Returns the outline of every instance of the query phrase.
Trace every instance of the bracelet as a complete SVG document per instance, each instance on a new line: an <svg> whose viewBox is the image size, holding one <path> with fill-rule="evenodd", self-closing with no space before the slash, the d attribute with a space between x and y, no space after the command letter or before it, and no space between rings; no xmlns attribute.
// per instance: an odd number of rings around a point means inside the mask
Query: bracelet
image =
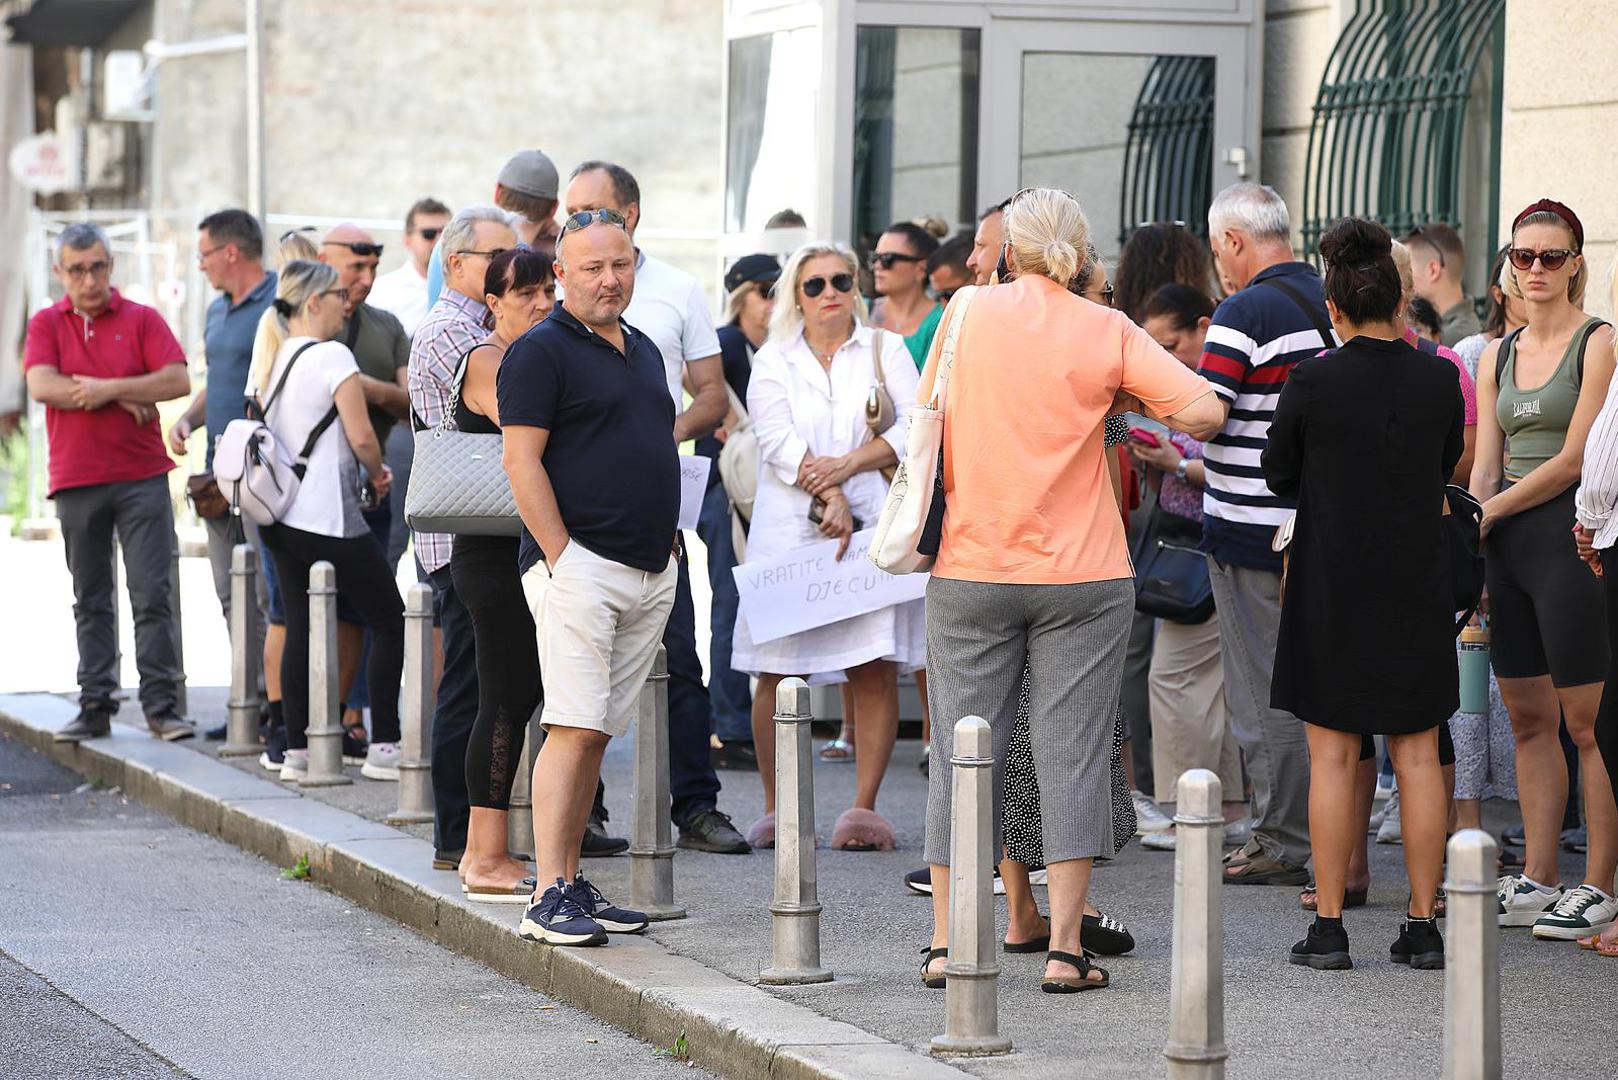
<svg viewBox="0 0 1618 1080"><path fill-rule="evenodd" d="M1188 458L1182 457L1179 461L1175 469L1175 474L1178 480L1186 481L1189 462Z"/></svg>

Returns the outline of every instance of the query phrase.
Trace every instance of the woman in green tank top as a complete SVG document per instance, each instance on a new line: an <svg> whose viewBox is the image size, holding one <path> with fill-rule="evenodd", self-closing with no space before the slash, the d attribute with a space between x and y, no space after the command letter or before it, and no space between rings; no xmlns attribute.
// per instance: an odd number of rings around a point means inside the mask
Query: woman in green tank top
<svg viewBox="0 0 1618 1080"><path fill-rule="evenodd" d="M1569 940L1599 932L1618 918L1618 902L1611 894L1618 862L1618 807L1593 733L1609 660L1607 627L1599 582L1579 559L1571 532L1586 440L1615 370L1613 329L1580 309L1589 270L1582 254L1583 228L1576 215L1562 204L1543 199L1524 210L1514 221L1508 285L1525 302L1527 326L1488 346L1479 362L1477 450L1469 489L1482 503L1493 666L1515 735L1519 793L1527 845L1523 873L1502 878L1499 894L1501 926L1532 926L1534 937ZM1568 788L1557 728L1563 716L1579 754L1589 845L1583 883L1567 890L1559 881L1557 857Z"/></svg>

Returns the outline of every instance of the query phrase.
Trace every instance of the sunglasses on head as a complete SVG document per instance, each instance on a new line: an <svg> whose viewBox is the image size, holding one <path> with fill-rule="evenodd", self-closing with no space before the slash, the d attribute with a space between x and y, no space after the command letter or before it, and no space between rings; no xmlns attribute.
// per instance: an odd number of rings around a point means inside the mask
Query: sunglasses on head
<svg viewBox="0 0 1618 1080"><path fill-rule="evenodd" d="M435 241L442 231L442 227L423 227L416 230L418 234L424 239L428 241Z"/></svg>
<svg viewBox="0 0 1618 1080"><path fill-rule="evenodd" d="M594 210L585 210L569 214L564 221L560 232L564 234L586 228L598 222L623 228L627 227L625 216L614 210L607 207Z"/></svg>
<svg viewBox="0 0 1618 1080"><path fill-rule="evenodd" d="M1443 249L1428 232L1428 226L1424 225L1413 229L1409 236L1419 239L1430 247L1436 255L1441 268L1447 268L1447 261Z"/></svg>
<svg viewBox="0 0 1618 1080"><path fill-rule="evenodd" d="M1537 260L1546 271L1557 271L1576 253L1565 249L1551 249L1540 251L1527 248L1512 247L1508 253L1508 258L1514 268L1524 272L1530 271Z"/></svg>
<svg viewBox="0 0 1618 1080"><path fill-rule="evenodd" d="M383 251L383 245L374 243L325 240L322 246L341 246L347 248L356 255L363 257L380 257Z"/></svg>
<svg viewBox="0 0 1618 1080"><path fill-rule="evenodd" d="M924 257L894 252L881 252L872 254L872 264L885 270L890 270L898 263L904 262L909 263L917 263L926 261Z"/></svg>
<svg viewBox="0 0 1618 1080"><path fill-rule="evenodd" d="M851 292L854 287L854 281L852 275L845 273L839 273L828 278L821 276L817 276L806 279L801 282L801 288L805 296L812 298L819 297L824 291L828 283L836 292L846 294Z"/></svg>

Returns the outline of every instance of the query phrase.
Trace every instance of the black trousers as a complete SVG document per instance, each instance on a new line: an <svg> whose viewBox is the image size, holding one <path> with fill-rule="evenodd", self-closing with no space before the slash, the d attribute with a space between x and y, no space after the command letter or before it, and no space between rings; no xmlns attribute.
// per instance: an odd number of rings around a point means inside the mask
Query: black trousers
<svg viewBox="0 0 1618 1080"><path fill-rule="evenodd" d="M517 567L518 539L461 536L456 538L450 565L455 590L468 612L474 629L478 704L465 752L465 777L470 806L507 811L514 777L522 764L522 750L527 725L542 695L535 626L527 605Z"/></svg>
<svg viewBox="0 0 1618 1080"><path fill-rule="evenodd" d="M1609 630L1608 637L1610 654L1608 672L1595 726L1596 741L1608 771L1614 790L1618 792L1618 646L1618 607L1618 548L1606 548L1600 554L1604 573L1603 584L1605 611Z"/></svg>
<svg viewBox="0 0 1618 1080"><path fill-rule="evenodd" d="M465 847L469 820L470 798L466 783L466 752L478 711L479 689L474 628L471 616L454 585L452 568L448 563L427 575L434 594L435 612L442 639L443 672L439 683L432 729L431 761L435 808L435 847L445 853L461 851Z"/></svg>
<svg viewBox="0 0 1618 1080"><path fill-rule="evenodd" d="M400 737L399 694L402 681L404 632L403 603L381 548L370 532L355 538L329 537L278 524L261 528L261 535L275 562L286 615L286 641L282 662L283 710L289 749L306 749L309 712L309 673L310 627L308 592L311 566L322 559L334 564L338 593L371 631L372 649L367 676L374 742L397 743Z"/></svg>

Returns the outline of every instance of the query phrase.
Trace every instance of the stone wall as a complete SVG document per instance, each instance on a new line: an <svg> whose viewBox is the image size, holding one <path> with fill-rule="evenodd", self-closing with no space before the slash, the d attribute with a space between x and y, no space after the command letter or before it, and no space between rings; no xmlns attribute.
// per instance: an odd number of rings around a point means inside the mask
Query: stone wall
<svg viewBox="0 0 1618 1080"><path fill-rule="evenodd" d="M1353 0L1266 0L1260 180L1276 189L1287 203L1294 228L1294 245L1300 250L1306 158L1313 107L1324 70L1343 23L1352 12Z"/></svg>

